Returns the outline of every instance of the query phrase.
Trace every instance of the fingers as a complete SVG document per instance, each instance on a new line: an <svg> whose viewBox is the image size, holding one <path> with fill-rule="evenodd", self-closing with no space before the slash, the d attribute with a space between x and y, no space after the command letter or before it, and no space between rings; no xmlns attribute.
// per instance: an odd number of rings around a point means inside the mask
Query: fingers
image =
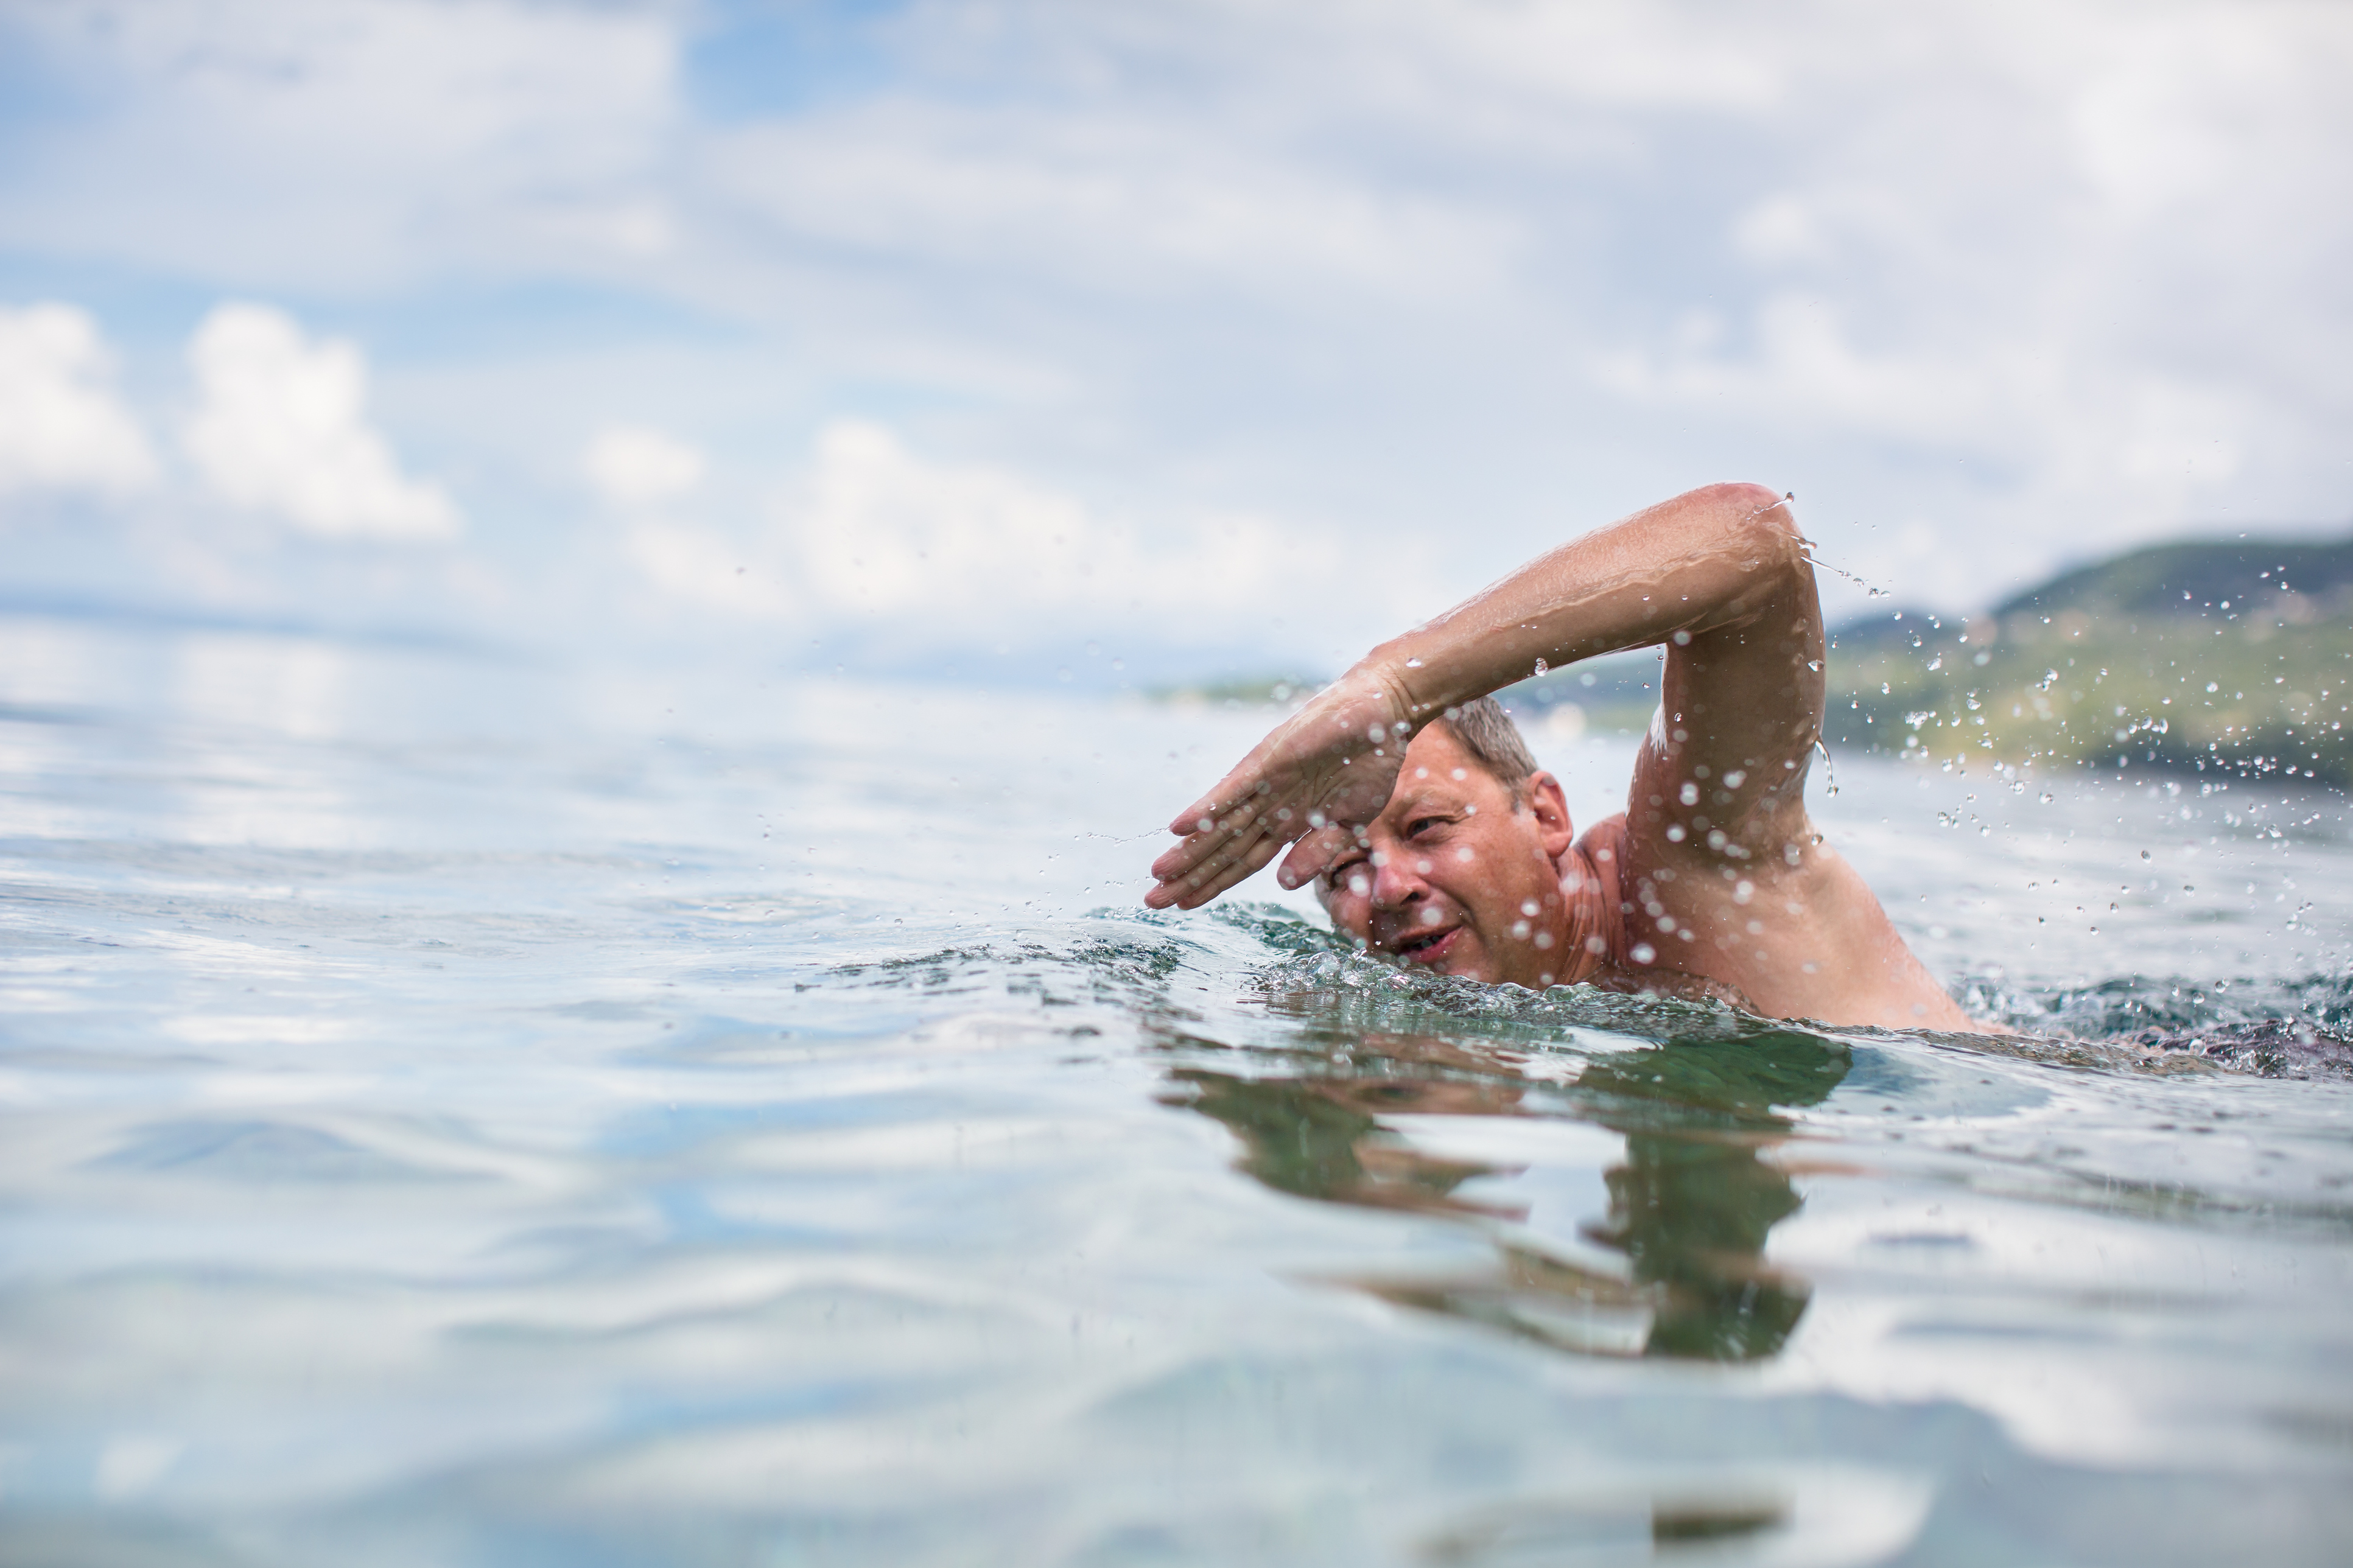
<svg viewBox="0 0 2353 1568"><path fill-rule="evenodd" d="M1261 869L1316 819L1311 808L1325 786L1314 783L1321 744L1302 750L1295 719L1265 740L1211 791L1177 816L1169 826L1181 840L1155 859L1150 868L1157 884L1145 894L1147 907L1196 909ZM1319 866L1333 858L1328 852L1316 859Z"/></svg>
<svg viewBox="0 0 2353 1568"><path fill-rule="evenodd" d="M1146 894L1147 906L1160 908L1174 903L1189 910L1209 900L1264 866L1285 840L1261 822L1237 821L1229 827L1197 835L1197 841L1179 847L1154 864L1154 873L1161 884Z"/></svg>
<svg viewBox="0 0 2353 1568"><path fill-rule="evenodd" d="M1200 874L1200 879L1190 886L1175 889L1173 902L1187 910L1205 905L1261 869L1282 847L1282 840L1270 835L1255 839L1244 853L1227 860L1215 871Z"/></svg>
<svg viewBox="0 0 2353 1568"><path fill-rule="evenodd" d="M1240 838L1253 841L1263 829L1260 825L1265 813L1266 799L1259 797L1246 801L1219 818L1212 816L1206 805L1179 819L1173 830L1187 834L1183 841L1155 859L1151 868L1155 879L1169 881L1197 871Z"/></svg>
<svg viewBox="0 0 2353 1568"><path fill-rule="evenodd" d="M1151 867L1152 874L1159 880L1172 880L1195 871L1229 841L1238 824L1214 825L1210 827L1189 833L1185 838L1155 858Z"/></svg>
<svg viewBox="0 0 2353 1568"><path fill-rule="evenodd" d="M1178 814L1168 825L1171 832L1187 835L1208 830L1204 825L1212 822L1220 800L1224 798L1221 785L1220 790L1200 799Z"/></svg>
<svg viewBox="0 0 2353 1568"><path fill-rule="evenodd" d="M1353 829L1334 822L1303 836L1289 853L1278 873L1278 880L1287 889L1297 889L1328 868L1353 841Z"/></svg>
<svg viewBox="0 0 2353 1568"><path fill-rule="evenodd" d="M1171 831L1184 836L1210 831L1232 819L1237 811L1254 815L1272 788L1268 782L1253 777L1239 783L1231 779L1180 814L1169 824Z"/></svg>

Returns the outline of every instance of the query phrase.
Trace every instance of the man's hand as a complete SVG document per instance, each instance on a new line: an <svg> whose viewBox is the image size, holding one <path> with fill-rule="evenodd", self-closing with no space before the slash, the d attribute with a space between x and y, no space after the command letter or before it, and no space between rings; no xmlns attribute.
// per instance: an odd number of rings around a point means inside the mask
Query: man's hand
<svg viewBox="0 0 2353 1568"><path fill-rule="evenodd" d="M1297 888L1328 867L1351 842L1355 829L1377 817L1390 797L1412 730L1403 693L1375 667L1367 664L1316 695L1249 753L1213 791L1176 817L1170 830L1186 837L1151 867L1157 884L1145 897L1149 907L1197 909L1259 870L1286 844L1296 843L1277 875L1285 887Z"/></svg>

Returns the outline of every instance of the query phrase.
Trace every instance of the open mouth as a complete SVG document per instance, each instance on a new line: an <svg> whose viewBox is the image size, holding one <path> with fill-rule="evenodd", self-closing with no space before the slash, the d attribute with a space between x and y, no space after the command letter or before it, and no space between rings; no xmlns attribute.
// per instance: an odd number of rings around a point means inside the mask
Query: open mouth
<svg viewBox="0 0 2353 1568"><path fill-rule="evenodd" d="M1399 942L1392 949L1398 956L1410 960L1433 963L1459 932L1460 928L1447 928Z"/></svg>

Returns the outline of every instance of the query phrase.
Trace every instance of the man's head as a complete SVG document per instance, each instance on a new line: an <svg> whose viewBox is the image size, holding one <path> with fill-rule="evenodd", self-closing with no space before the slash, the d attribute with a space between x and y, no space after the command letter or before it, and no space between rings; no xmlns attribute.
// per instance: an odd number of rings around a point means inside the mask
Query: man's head
<svg viewBox="0 0 2353 1568"><path fill-rule="evenodd" d="M1525 783L1540 770L1512 717L1491 697L1481 697L1461 707L1449 709L1434 727L1445 729L1463 752L1482 769L1509 791L1515 808L1525 804Z"/></svg>
<svg viewBox="0 0 2353 1568"><path fill-rule="evenodd" d="M1386 951L1453 975L1535 985L1574 978L1584 963L1566 950L1567 926L1556 860L1572 842L1572 827L1557 780L1537 768L1511 720L1490 700L1482 699L1429 726L1409 743L1391 801L1316 886L1337 928Z"/></svg>

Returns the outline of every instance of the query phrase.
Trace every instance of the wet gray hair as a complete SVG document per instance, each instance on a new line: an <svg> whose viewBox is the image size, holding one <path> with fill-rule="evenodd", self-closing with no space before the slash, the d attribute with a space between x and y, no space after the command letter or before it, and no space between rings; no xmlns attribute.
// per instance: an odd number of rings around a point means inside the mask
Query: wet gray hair
<svg viewBox="0 0 2353 1568"><path fill-rule="evenodd" d="M1447 709L1440 721L1460 745L1486 772L1509 789L1515 809L1523 804L1525 782L1539 767L1511 716L1491 697L1483 696L1456 707Z"/></svg>

